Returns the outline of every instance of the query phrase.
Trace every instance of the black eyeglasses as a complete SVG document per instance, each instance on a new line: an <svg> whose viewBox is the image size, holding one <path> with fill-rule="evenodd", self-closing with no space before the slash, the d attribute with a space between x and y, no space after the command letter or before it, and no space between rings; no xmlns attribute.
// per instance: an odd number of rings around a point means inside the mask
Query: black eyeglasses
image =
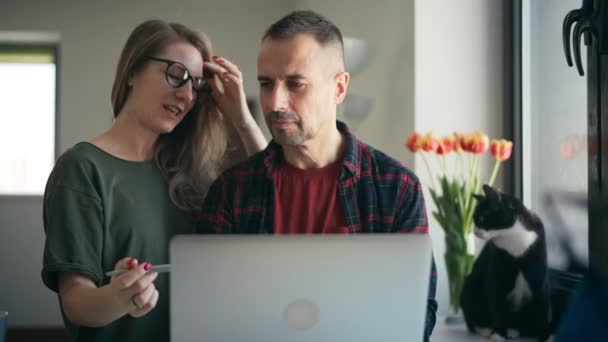
<svg viewBox="0 0 608 342"><path fill-rule="evenodd" d="M145 56L146 60L150 60L155 61L166 63L167 67L165 71L166 80L169 85L175 88L179 88L188 82L188 80L192 80L192 87L194 91L199 92L204 92L208 91L209 87L207 82L204 78L200 77L193 77L186 67L182 64L178 62L166 59L149 56Z"/></svg>

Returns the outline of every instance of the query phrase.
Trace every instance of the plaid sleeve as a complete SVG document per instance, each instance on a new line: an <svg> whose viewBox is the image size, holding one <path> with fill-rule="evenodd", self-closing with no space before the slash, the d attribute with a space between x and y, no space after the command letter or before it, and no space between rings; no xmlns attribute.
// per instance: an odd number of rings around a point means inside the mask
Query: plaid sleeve
<svg viewBox="0 0 608 342"><path fill-rule="evenodd" d="M197 217L196 222L195 232L201 234L218 234L229 233L233 231L232 209L229 205L233 202L227 199L226 182L224 178L221 177L213 183L208 192L202 206L201 214Z"/></svg>
<svg viewBox="0 0 608 342"><path fill-rule="evenodd" d="M417 233L428 234L428 224L426 210L421 183L414 175L405 173L403 176L399 192L395 215L394 231L402 233ZM429 341L436 322L436 313L438 305L435 299L436 292L437 274L433 256L431 262L430 276L425 323L425 332L424 341Z"/></svg>
<svg viewBox="0 0 608 342"><path fill-rule="evenodd" d="M401 178L395 211L395 218L393 231L405 233L428 233L428 224L426 210L421 183L419 181L416 176L403 173Z"/></svg>
<svg viewBox="0 0 608 342"><path fill-rule="evenodd" d="M434 257L432 257L431 263L430 278L429 289L428 294L427 305L427 309L425 321L425 333L424 340L425 342L429 341L436 322L436 313L438 306L437 302L435 299L436 293L437 273L435 264Z"/></svg>

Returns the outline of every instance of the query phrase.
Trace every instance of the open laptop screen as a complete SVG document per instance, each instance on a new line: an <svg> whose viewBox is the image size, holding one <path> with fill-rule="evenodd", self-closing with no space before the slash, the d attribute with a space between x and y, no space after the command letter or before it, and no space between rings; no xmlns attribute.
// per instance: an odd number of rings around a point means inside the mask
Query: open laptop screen
<svg viewBox="0 0 608 342"><path fill-rule="evenodd" d="M423 336L431 262L431 243L428 235L409 234L356 235L212 235L182 235L173 239L170 248L172 268L171 275L171 341L220 341L225 342L258 341L262 342L287 341L293 342L344 341L421 341Z"/></svg>

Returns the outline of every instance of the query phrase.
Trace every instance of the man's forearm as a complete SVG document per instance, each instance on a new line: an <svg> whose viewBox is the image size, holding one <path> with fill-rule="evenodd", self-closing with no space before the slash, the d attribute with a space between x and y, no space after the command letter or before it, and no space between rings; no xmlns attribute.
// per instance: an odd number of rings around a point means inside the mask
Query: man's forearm
<svg viewBox="0 0 608 342"><path fill-rule="evenodd" d="M431 335L435 325L436 321L436 313L438 306L437 302L435 299L436 294L437 274L436 268L433 255L432 258L431 256L431 265L429 287L427 305L427 310L425 326L425 341L429 341Z"/></svg>
<svg viewBox="0 0 608 342"><path fill-rule="evenodd" d="M433 299L429 298L427 304L427 311L425 323L425 335L424 340L425 342L430 340L430 337L432 333L436 322L436 318L437 302Z"/></svg>

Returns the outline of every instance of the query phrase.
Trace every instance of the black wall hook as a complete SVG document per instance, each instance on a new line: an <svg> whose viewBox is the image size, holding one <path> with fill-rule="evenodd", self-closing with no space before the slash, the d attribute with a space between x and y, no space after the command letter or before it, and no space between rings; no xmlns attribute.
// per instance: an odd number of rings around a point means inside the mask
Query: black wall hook
<svg viewBox="0 0 608 342"><path fill-rule="evenodd" d="M581 35L584 35L584 42L587 46L592 44L596 24L601 24L601 22L597 23L597 17L594 13L594 0L583 0L581 8L570 11L566 16L563 23L562 30L564 50L567 62L569 66L573 66L570 43L570 35L572 26L574 25L574 29L572 31L572 36L574 52L574 58L578 71L581 76L584 76L584 72L580 52L580 39ZM599 0L600 3L604 1Z"/></svg>

